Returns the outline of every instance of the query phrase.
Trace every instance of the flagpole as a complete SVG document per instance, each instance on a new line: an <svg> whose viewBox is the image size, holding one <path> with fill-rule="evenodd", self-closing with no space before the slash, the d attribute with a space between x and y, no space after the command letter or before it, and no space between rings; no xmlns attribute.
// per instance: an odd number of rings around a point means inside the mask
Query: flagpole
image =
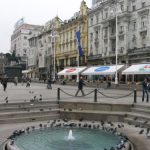
<svg viewBox="0 0 150 150"><path fill-rule="evenodd" d="M76 51L78 51L78 53L77 58L78 56L77 61L77 84L79 81L79 64L80 66L79 61L79 50ZM79 23L78 21L77 31L81 30L80 29L79 27ZM78 49L78 43L77 45L77 50Z"/></svg>
<svg viewBox="0 0 150 150"><path fill-rule="evenodd" d="M78 50L78 54L77 58L78 56L77 65L77 82L79 82L79 52Z"/></svg>
<svg viewBox="0 0 150 150"><path fill-rule="evenodd" d="M79 28L79 23L78 26L78 30L77 28L78 31L76 33L77 43L78 53L77 58L78 56L77 61L77 82L79 82L79 72L80 60L80 56L83 56L84 54L82 49L80 39L81 41L81 34Z"/></svg>

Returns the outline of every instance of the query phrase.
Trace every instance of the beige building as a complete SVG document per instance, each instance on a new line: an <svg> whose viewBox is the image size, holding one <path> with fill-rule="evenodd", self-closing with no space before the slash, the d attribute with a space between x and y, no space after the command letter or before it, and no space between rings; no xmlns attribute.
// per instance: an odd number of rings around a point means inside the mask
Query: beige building
<svg viewBox="0 0 150 150"><path fill-rule="evenodd" d="M87 62L88 48L88 17L87 19L88 8L85 2L83 1L82 0L80 7L80 11L74 14L74 15L71 19L67 20L65 20L61 26L57 29L59 37L57 38L56 49L56 62L57 72L69 66L77 66L78 56L78 51L76 39L76 32L79 28L80 29L81 35L81 45L83 49L84 53L84 57L80 57L80 66L85 66Z"/></svg>

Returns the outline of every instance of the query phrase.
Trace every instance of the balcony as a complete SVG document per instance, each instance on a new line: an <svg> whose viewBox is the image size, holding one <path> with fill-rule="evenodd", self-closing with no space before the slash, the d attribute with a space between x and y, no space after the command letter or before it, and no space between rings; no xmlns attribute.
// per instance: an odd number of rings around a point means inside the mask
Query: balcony
<svg viewBox="0 0 150 150"><path fill-rule="evenodd" d="M124 52L125 51L121 49L117 52L119 52L119 54L123 54Z"/></svg>
<svg viewBox="0 0 150 150"><path fill-rule="evenodd" d="M125 17L125 18L127 21L130 16L131 16L130 11L126 10L127 11L124 11L118 14L118 17ZM113 15L109 15L109 17L103 19L102 23L104 24L109 22L110 21L117 19L116 18L115 14Z"/></svg>
<svg viewBox="0 0 150 150"><path fill-rule="evenodd" d="M99 39L97 38L95 38L94 42L97 46L99 43Z"/></svg>
<svg viewBox="0 0 150 150"><path fill-rule="evenodd" d="M112 39L116 39L116 33L114 32L110 34L110 38Z"/></svg>
<svg viewBox="0 0 150 150"><path fill-rule="evenodd" d="M119 35L123 35L124 34L124 30L120 30L119 33Z"/></svg>
<svg viewBox="0 0 150 150"><path fill-rule="evenodd" d="M108 37L106 33L104 36L104 39L107 39Z"/></svg>
<svg viewBox="0 0 150 150"><path fill-rule="evenodd" d="M88 60L94 60L101 59L102 58L102 54L98 54L96 55L92 55L88 56Z"/></svg>
<svg viewBox="0 0 150 150"><path fill-rule="evenodd" d="M69 52L64 52L64 56L67 58L69 56Z"/></svg>
<svg viewBox="0 0 150 150"><path fill-rule="evenodd" d="M109 54L110 56L114 56L115 55L115 51L110 51Z"/></svg>
<svg viewBox="0 0 150 150"><path fill-rule="evenodd" d="M146 47L136 48L136 47L132 49L128 49L127 53L129 54L127 55L133 55L138 54L136 55L146 53L150 53L150 46Z"/></svg>
<svg viewBox="0 0 150 150"><path fill-rule="evenodd" d="M139 30L140 33L147 32L147 26L143 27L142 26Z"/></svg>

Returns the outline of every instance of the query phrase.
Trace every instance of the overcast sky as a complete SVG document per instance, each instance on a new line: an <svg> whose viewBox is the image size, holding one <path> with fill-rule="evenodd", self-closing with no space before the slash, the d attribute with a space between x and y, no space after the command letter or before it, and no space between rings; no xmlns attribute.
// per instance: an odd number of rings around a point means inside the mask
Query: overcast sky
<svg viewBox="0 0 150 150"><path fill-rule="evenodd" d="M81 2L83 0L1 0L0 7L0 52L5 52L3 53L9 52L10 48L10 39L11 35L13 32L15 23L21 18L23 17L26 23L39 25L43 25L57 15L63 20L68 19L73 16L75 12L79 11ZM92 0L84 0L89 8L91 7Z"/></svg>

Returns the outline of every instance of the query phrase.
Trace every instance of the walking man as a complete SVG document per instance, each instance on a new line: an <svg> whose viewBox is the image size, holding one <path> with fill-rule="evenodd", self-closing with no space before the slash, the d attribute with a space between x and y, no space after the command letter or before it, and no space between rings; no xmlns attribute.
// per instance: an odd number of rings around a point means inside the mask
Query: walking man
<svg viewBox="0 0 150 150"><path fill-rule="evenodd" d="M142 84L143 93L142 98L142 102L144 102L145 92L147 97L146 102L150 101L149 100L149 96L148 92L149 86L146 78L145 78Z"/></svg>
<svg viewBox="0 0 150 150"><path fill-rule="evenodd" d="M76 97L78 94L80 90L81 92L83 97L85 95L83 89L83 85L85 85L85 84L82 77L81 76L78 84L78 89L75 95Z"/></svg>
<svg viewBox="0 0 150 150"><path fill-rule="evenodd" d="M49 78L47 82L47 89L52 89L52 85L51 87L52 82L50 78Z"/></svg>
<svg viewBox="0 0 150 150"><path fill-rule="evenodd" d="M6 91L7 85L7 77L4 77L1 83L2 83L3 87L3 90Z"/></svg>

